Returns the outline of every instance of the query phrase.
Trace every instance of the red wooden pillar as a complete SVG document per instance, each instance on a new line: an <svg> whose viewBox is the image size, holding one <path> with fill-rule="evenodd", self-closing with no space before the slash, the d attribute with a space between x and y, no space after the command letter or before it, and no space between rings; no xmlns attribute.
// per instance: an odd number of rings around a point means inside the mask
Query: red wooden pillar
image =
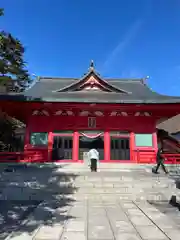
<svg viewBox="0 0 180 240"><path fill-rule="evenodd" d="M137 159L135 155L136 154L134 150L135 148L135 136L134 132L131 132L130 135L130 161L133 162L137 162L137 160L135 159Z"/></svg>
<svg viewBox="0 0 180 240"><path fill-rule="evenodd" d="M47 161L50 162L52 161L52 157L53 143L53 133L51 132L49 132L48 137L48 157Z"/></svg>
<svg viewBox="0 0 180 240"><path fill-rule="evenodd" d="M157 134L155 131L152 136L153 138L153 145L157 153L158 146L157 135Z"/></svg>
<svg viewBox="0 0 180 240"><path fill-rule="evenodd" d="M73 137L73 150L72 157L73 159L72 160L76 162L78 161L79 157L79 133L78 132L74 132Z"/></svg>
<svg viewBox="0 0 180 240"><path fill-rule="evenodd" d="M104 134L104 161L106 162L110 162L110 135L108 131L105 131Z"/></svg>

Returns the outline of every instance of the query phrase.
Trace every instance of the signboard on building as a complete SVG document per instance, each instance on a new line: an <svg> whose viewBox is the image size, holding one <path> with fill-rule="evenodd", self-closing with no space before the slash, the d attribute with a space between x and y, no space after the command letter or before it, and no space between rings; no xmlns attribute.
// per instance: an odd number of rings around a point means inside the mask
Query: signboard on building
<svg viewBox="0 0 180 240"><path fill-rule="evenodd" d="M88 117L88 128L96 128L96 117Z"/></svg>

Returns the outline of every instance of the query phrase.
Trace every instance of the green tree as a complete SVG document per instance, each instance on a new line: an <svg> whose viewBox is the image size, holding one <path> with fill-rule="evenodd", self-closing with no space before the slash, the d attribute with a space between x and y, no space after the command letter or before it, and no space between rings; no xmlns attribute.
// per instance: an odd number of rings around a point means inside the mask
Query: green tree
<svg viewBox="0 0 180 240"><path fill-rule="evenodd" d="M7 91L9 89L7 86L13 87L17 92L24 90L26 85L30 80L29 74L26 68L25 63L23 59L24 52L24 48L20 41L12 36L11 34L4 31L0 31L0 93ZM17 128L24 127L24 125L17 120L0 111L0 151L11 151L15 148L21 144L16 137L15 132ZM0 16L4 16L4 10L0 7Z"/></svg>
<svg viewBox="0 0 180 240"><path fill-rule="evenodd" d="M20 41L16 38L14 38L11 34L4 31L0 31L0 84L2 85L6 84L8 80L16 80L18 83L16 87L16 89L21 90L19 89L23 90L25 88L26 84L30 82L30 77L27 69L26 68L26 64L24 60L24 54L25 50L23 46ZM2 8L0 8L0 16L4 16L4 12Z"/></svg>

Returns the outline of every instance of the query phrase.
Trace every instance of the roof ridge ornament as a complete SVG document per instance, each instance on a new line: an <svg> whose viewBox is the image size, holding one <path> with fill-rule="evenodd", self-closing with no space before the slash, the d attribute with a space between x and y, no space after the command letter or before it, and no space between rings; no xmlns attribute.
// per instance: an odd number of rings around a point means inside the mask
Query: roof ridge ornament
<svg viewBox="0 0 180 240"><path fill-rule="evenodd" d="M88 74L90 72L94 72L97 76L101 76L100 75L95 69L94 60L91 60L89 69ZM85 73L85 75L86 75L86 74Z"/></svg>
<svg viewBox="0 0 180 240"><path fill-rule="evenodd" d="M94 61L92 59L90 63L89 71L94 71Z"/></svg>
<svg viewBox="0 0 180 240"><path fill-rule="evenodd" d="M148 78L149 80L149 76L145 76L147 77L142 78L142 80L141 80L144 85L148 84L147 83Z"/></svg>

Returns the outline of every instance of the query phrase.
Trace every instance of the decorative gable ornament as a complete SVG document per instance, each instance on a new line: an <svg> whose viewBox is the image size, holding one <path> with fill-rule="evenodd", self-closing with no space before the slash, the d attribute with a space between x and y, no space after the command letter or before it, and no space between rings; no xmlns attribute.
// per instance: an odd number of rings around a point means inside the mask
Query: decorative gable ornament
<svg viewBox="0 0 180 240"><path fill-rule="evenodd" d="M91 62L90 67L87 73L80 79L77 81L76 79L74 82L67 86L58 90L53 91L56 92L69 92L80 91L89 90L87 91L94 90L99 90L105 92L112 92L117 93L128 94L130 93L126 91L115 86L111 85L110 80L109 82L101 78L99 74L95 71L94 67L94 63Z"/></svg>
<svg viewBox="0 0 180 240"><path fill-rule="evenodd" d="M98 86L99 82L100 81L96 81L98 80L93 77L95 76L91 76L86 82L86 84L90 84L92 86L95 84L97 84Z"/></svg>
<svg viewBox="0 0 180 240"><path fill-rule="evenodd" d="M95 117L96 116L101 117L99 116L104 116L104 113L101 111L96 111L92 112L84 110L85 111L81 111L79 114L79 116L94 116Z"/></svg>
<svg viewBox="0 0 180 240"><path fill-rule="evenodd" d="M96 111L95 110L94 115L99 116L104 116L104 113L101 111Z"/></svg>
<svg viewBox="0 0 180 240"><path fill-rule="evenodd" d="M126 112L121 112L122 116L128 116L128 113Z"/></svg>
<svg viewBox="0 0 180 240"><path fill-rule="evenodd" d="M87 111L81 111L79 114L79 116L90 116L91 114L91 112Z"/></svg>
<svg viewBox="0 0 180 240"><path fill-rule="evenodd" d="M32 114L32 115L41 116L49 116L49 115L48 111L44 110L34 110Z"/></svg>
<svg viewBox="0 0 180 240"><path fill-rule="evenodd" d="M133 115L136 116L151 116L151 113L147 112L137 112Z"/></svg>
<svg viewBox="0 0 180 240"><path fill-rule="evenodd" d="M67 111L62 111L61 116L68 116L68 115Z"/></svg>
<svg viewBox="0 0 180 240"><path fill-rule="evenodd" d="M110 113L110 116L128 116L128 114L129 113L125 112L114 111Z"/></svg>
<svg viewBox="0 0 180 240"><path fill-rule="evenodd" d="M60 111L56 111L54 115L56 115L57 116L62 114L62 110L58 110Z"/></svg>
<svg viewBox="0 0 180 240"><path fill-rule="evenodd" d="M107 85L103 80L97 79L99 78L95 75L93 74L89 76L89 79L87 76L87 79L83 81L84 80L80 80L82 81L78 88L76 88L80 91L86 90L87 91L93 90L93 91L95 90L107 92L112 92L112 89L111 91L108 85L107 87Z"/></svg>
<svg viewBox="0 0 180 240"><path fill-rule="evenodd" d="M60 111L56 111L54 115L59 116L74 116L74 115L73 111L68 110L66 111L58 110Z"/></svg>
<svg viewBox="0 0 180 240"><path fill-rule="evenodd" d="M118 114L116 113L118 112L114 111L110 113L110 116L116 116Z"/></svg>
<svg viewBox="0 0 180 240"><path fill-rule="evenodd" d="M144 112L144 115L147 116L151 116L151 113L147 112Z"/></svg>
<svg viewBox="0 0 180 240"><path fill-rule="evenodd" d="M68 115L69 116L74 116L74 112L69 110L67 111Z"/></svg>

